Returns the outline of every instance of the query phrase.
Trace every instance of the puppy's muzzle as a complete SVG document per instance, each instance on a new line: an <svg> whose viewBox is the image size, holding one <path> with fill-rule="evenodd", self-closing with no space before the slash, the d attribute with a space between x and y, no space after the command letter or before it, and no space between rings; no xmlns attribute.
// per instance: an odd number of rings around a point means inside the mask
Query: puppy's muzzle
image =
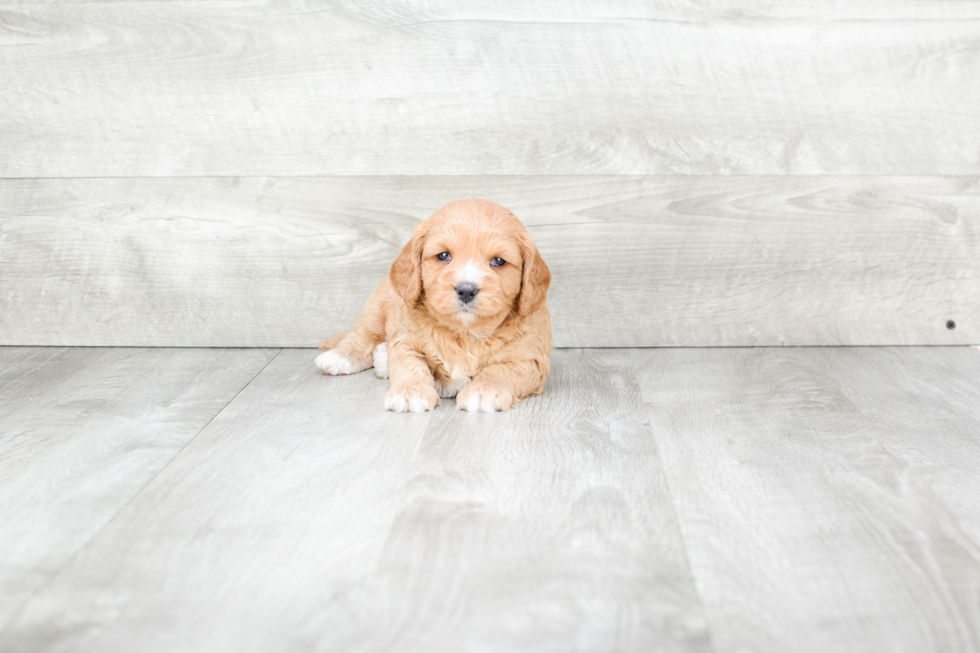
<svg viewBox="0 0 980 653"><path fill-rule="evenodd" d="M479 287L475 284L467 282L463 282L456 286L455 290L458 297L462 304L469 305L480 291Z"/></svg>

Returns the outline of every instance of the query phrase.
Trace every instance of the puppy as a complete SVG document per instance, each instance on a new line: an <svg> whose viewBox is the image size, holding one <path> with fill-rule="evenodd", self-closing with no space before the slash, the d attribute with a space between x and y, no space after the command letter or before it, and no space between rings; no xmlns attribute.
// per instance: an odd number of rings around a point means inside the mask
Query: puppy
<svg viewBox="0 0 980 653"><path fill-rule="evenodd" d="M316 367L328 375L354 374L373 366L378 378L390 378L390 388L384 399L385 409L397 412L422 412L433 409L442 398L456 397L457 408L473 412L507 411L527 396L541 393L549 371L552 333L546 297L551 275L526 229L511 211L490 201L473 199L449 203L420 224L362 310L352 332L336 336L319 347L330 350L317 356Z"/></svg>

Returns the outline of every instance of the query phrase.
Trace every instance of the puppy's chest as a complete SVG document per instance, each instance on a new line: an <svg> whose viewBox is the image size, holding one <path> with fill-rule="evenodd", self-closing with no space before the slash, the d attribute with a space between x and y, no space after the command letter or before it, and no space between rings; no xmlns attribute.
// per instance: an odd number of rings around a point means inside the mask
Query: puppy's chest
<svg viewBox="0 0 980 653"><path fill-rule="evenodd" d="M464 343L465 347L449 345L442 347L434 347L426 353L427 360L436 382L436 387L441 397L453 397L481 371L489 358L501 348L502 344L494 339Z"/></svg>

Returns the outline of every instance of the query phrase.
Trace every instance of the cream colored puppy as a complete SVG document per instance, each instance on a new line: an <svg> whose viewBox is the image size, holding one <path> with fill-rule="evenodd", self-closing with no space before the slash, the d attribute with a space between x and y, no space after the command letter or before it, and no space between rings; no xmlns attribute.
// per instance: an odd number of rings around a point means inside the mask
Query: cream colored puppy
<svg viewBox="0 0 980 653"><path fill-rule="evenodd" d="M457 408L473 412L506 411L529 395L542 393L550 368L551 336L550 314L545 302L551 275L528 232L512 212L489 201L474 199L452 202L415 227L414 234L362 310L352 332L337 336L320 345L327 350L316 359L316 365L325 375L353 374L374 366L378 377L391 379L383 407L396 412L422 412L433 409L441 398L456 397Z"/></svg>

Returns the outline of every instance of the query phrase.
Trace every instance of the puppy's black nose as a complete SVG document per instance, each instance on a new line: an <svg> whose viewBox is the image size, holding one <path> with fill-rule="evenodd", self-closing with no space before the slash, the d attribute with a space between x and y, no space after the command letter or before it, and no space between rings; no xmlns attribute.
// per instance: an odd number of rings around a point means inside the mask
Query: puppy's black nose
<svg viewBox="0 0 980 653"><path fill-rule="evenodd" d="M455 291L461 302L465 304L469 304L479 292L479 287L473 283L465 282L456 286Z"/></svg>

